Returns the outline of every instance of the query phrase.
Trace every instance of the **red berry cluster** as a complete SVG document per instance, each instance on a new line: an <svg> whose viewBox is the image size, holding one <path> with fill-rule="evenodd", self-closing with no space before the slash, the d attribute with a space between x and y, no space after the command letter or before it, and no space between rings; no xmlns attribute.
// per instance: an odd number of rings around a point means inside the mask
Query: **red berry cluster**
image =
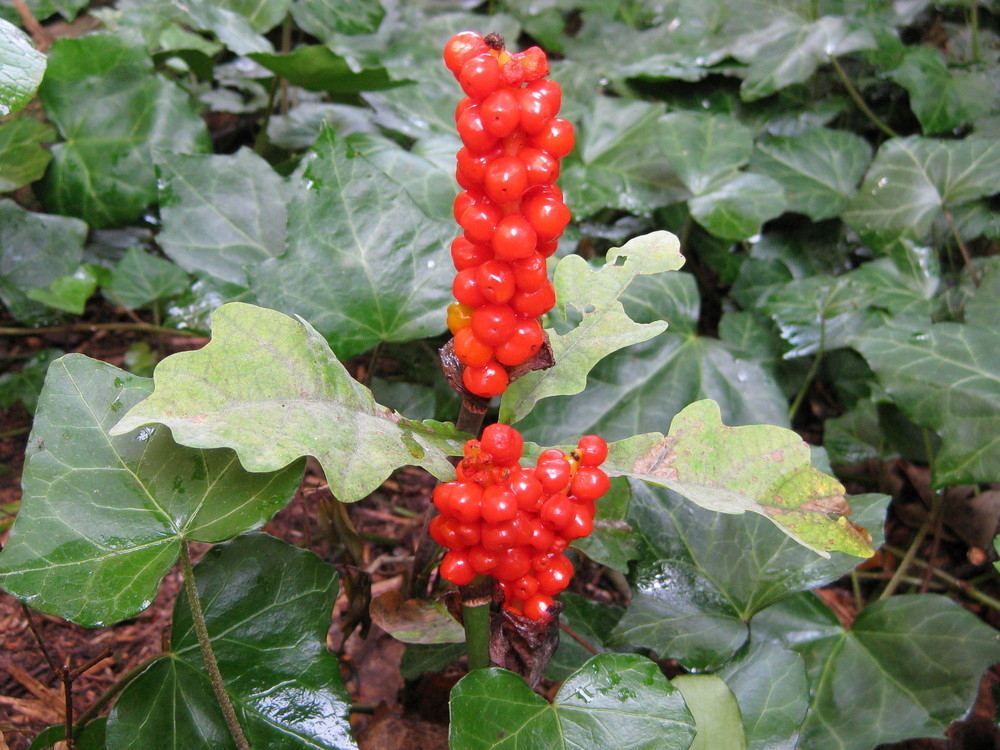
<svg viewBox="0 0 1000 750"><path fill-rule="evenodd" d="M457 272L452 288L456 301L448 309L448 326L454 336L454 352L464 366L463 383L470 392L488 398L501 394L508 385L507 367L519 366L533 357L545 341L538 318L554 307L555 293L547 275L546 259L555 252L558 240L571 216L555 183L559 173L559 160L573 150L574 132L571 122L555 116L561 104L560 84L545 78L549 71L545 53L537 46L513 55L505 50L499 35L482 36L468 31L454 35L445 46L444 59L467 95L457 105L455 116L463 147L457 152L457 181L464 190L454 199L454 216L464 233L452 242L451 253Z"/></svg>
<svg viewBox="0 0 1000 750"><path fill-rule="evenodd" d="M441 576L457 585L467 585L478 575L490 575L497 579L505 598L505 606L536 620L545 619L555 596L567 586L574 571L571 561L563 554L571 541L591 533L597 500L609 489L608 475L598 467L608 455L607 442L595 435L585 436L569 455L555 448L542 452L535 467L520 467L523 440L517 430L507 425L493 424L485 429L481 440L467 441L455 481L441 484L434 490L433 501L440 513L430 524L431 537L448 550L440 566Z"/></svg>

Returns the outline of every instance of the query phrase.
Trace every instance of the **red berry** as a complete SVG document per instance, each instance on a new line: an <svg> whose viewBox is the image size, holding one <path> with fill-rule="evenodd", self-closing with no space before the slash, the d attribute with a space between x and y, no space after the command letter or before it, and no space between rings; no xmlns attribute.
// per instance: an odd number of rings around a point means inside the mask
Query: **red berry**
<svg viewBox="0 0 1000 750"><path fill-rule="evenodd" d="M491 485L484 490L482 504L482 519L488 523L497 524L514 519L517 514L518 506L516 498L510 490L501 485Z"/></svg>
<svg viewBox="0 0 1000 750"><path fill-rule="evenodd" d="M487 550L498 552L511 548L515 544L516 534L515 525L513 521L508 521L497 524L483 524L481 534L481 544Z"/></svg>
<svg viewBox="0 0 1000 750"><path fill-rule="evenodd" d="M549 154L539 149L529 147L521 150L516 157L522 161L526 171L528 184L532 186L536 185L552 183L558 178L560 169L559 161Z"/></svg>
<svg viewBox="0 0 1000 750"><path fill-rule="evenodd" d="M554 600L543 593L537 593L523 603L523 613L528 617L537 621L547 620L551 618L549 611L554 605Z"/></svg>
<svg viewBox="0 0 1000 750"><path fill-rule="evenodd" d="M472 105L465 109L457 121L457 127L459 135L464 145L472 152L478 154L483 154L488 152L498 143L498 139L487 130L478 105Z"/></svg>
<svg viewBox="0 0 1000 750"><path fill-rule="evenodd" d="M540 508L540 503L543 493L542 486L535 477L533 469L526 468L512 472L509 478L509 487L517 499L519 509L534 513Z"/></svg>
<svg viewBox="0 0 1000 750"><path fill-rule="evenodd" d="M486 345L495 347L508 339L513 331L516 320L513 310L506 304L483 304L477 308L473 314L471 328L476 337Z"/></svg>
<svg viewBox="0 0 1000 750"><path fill-rule="evenodd" d="M434 516L429 525L429 532L431 536L437 543L446 548L453 549L462 547L462 543L457 533L457 522L453 519L444 515Z"/></svg>
<svg viewBox="0 0 1000 750"><path fill-rule="evenodd" d="M474 153L464 146L456 154L456 177L460 183L466 182L471 184L473 189L481 190L487 167L491 161L503 155L499 147L485 154ZM537 153L545 153L540 151Z"/></svg>
<svg viewBox="0 0 1000 750"><path fill-rule="evenodd" d="M534 574L539 584L539 590L543 593L553 596L565 589L573 575L573 567L569 559L561 554L555 554L548 560L545 568L539 569L536 563Z"/></svg>
<svg viewBox="0 0 1000 750"><path fill-rule="evenodd" d="M510 214L505 216L497 223L496 228L491 237L490 244L497 258L504 260L515 260L530 256L535 250L537 242L536 233L526 218L518 214Z"/></svg>
<svg viewBox="0 0 1000 750"><path fill-rule="evenodd" d="M562 98L561 87L559 83L550 79L542 79L529 83L526 87L527 90L535 94L539 95L546 100L552 113L555 114L561 107Z"/></svg>
<svg viewBox="0 0 1000 750"><path fill-rule="evenodd" d="M546 526L552 530L558 532L567 527L573 520L576 510L575 505L566 495L554 494L543 505L540 513L540 517ZM545 484L545 479L540 479L544 488Z"/></svg>
<svg viewBox="0 0 1000 750"><path fill-rule="evenodd" d="M455 482L449 498L449 515L461 522L467 524L479 521L481 516L482 497L483 493L479 485L472 482Z"/></svg>
<svg viewBox="0 0 1000 750"><path fill-rule="evenodd" d="M516 97L520 113L519 123L522 130L530 135L541 132L553 117L554 111L551 107L547 98L538 93L526 88L517 89Z"/></svg>
<svg viewBox="0 0 1000 750"><path fill-rule="evenodd" d="M481 441L482 448L491 454L495 463L501 465L510 466L516 463L521 457L523 446L523 439L518 431L509 425L501 423L495 423L486 427L483 431Z"/></svg>
<svg viewBox="0 0 1000 750"><path fill-rule="evenodd" d="M535 518L532 522L532 536L529 542L530 546L540 552L548 552L550 549L555 537L554 532L546 527L540 518Z"/></svg>
<svg viewBox="0 0 1000 750"><path fill-rule="evenodd" d="M592 466L580 466L573 478L570 488L571 494L582 500L596 500L603 496L609 488L610 481L606 473L599 468Z"/></svg>
<svg viewBox="0 0 1000 750"><path fill-rule="evenodd" d="M538 290L529 293L517 291L509 302L519 317L533 319L540 317L553 308L555 301L555 294L551 283L546 280Z"/></svg>
<svg viewBox="0 0 1000 750"><path fill-rule="evenodd" d="M509 135L517 128L520 116L517 99L510 89L502 88L489 95L482 104L482 113L487 129L498 138L503 138Z"/></svg>
<svg viewBox="0 0 1000 750"><path fill-rule="evenodd" d="M504 392L509 382L509 378L505 369L493 360L481 367L466 367L463 373L463 383L467 390L476 395L486 398L491 398Z"/></svg>
<svg viewBox="0 0 1000 750"><path fill-rule="evenodd" d="M471 205L464 211L459 219L459 224L464 229L466 237L470 242L480 244L489 244L498 223L503 217L501 209L484 197L483 201Z"/></svg>
<svg viewBox="0 0 1000 750"><path fill-rule="evenodd" d="M476 572L469 559L467 552L463 550L452 550L445 555L441 563L440 570L441 576L455 585L463 586L469 584L476 577Z"/></svg>
<svg viewBox="0 0 1000 750"><path fill-rule="evenodd" d="M468 552L470 562L477 573L482 574L486 574L493 570L499 562L500 558L498 552L487 550L479 544L470 548Z"/></svg>
<svg viewBox="0 0 1000 750"><path fill-rule="evenodd" d="M454 353L461 363L467 367L483 367L493 359L493 352L492 348L478 340L469 326L458 331L454 336Z"/></svg>
<svg viewBox="0 0 1000 750"><path fill-rule="evenodd" d="M453 295L458 302L473 308L478 308L486 303L487 299L479 287L476 268L468 268L457 273L453 281L452 289Z"/></svg>
<svg viewBox="0 0 1000 750"><path fill-rule="evenodd" d="M463 234L453 240L451 246L451 256L456 270L460 271L472 268L476 268L493 257L492 251L488 246L472 243ZM518 285L518 268L513 268L515 285ZM522 284L517 288L526 289Z"/></svg>
<svg viewBox="0 0 1000 750"><path fill-rule="evenodd" d="M503 581L513 581L531 572L531 554L526 547L520 546L510 548L501 552L499 563L493 573L496 578Z"/></svg>
<svg viewBox="0 0 1000 750"><path fill-rule="evenodd" d="M477 100L484 99L496 90L501 81L499 62L495 56L487 52L468 59L463 65L458 76L458 80L464 92L470 97Z"/></svg>
<svg viewBox="0 0 1000 750"><path fill-rule="evenodd" d="M472 58L489 50L482 36L474 31L462 31L452 36L445 45L443 55L445 64L451 72L457 76L465 62Z"/></svg>
<svg viewBox="0 0 1000 750"><path fill-rule="evenodd" d="M548 271L546 262L542 254L536 252L524 258L517 259L511 263L516 288L520 291L527 292L533 292L540 288L548 279ZM453 260L455 254L453 249Z"/></svg>
<svg viewBox="0 0 1000 750"><path fill-rule="evenodd" d="M503 261L489 260L480 265L476 270L476 277L478 289L484 298L489 302L501 304L508 302L515 292L515 278L511 266Z"/></svg>
<svg viewBox="0 0 1000 750"><path fill-rule="evenodd" d="M515 535L514 542L515 546L522 546L527 547L530 543L533 537L533 529L529 514L519 510L513 522Z"/></svg>
<svg viewBox="0 0 1000 750"><path fill-rule="evenodd" d="M494 357L502 364L509 366L515 366L528 361L538 352L544 342L544 335L541 327L536 319L520 319L515 325L514 329L509 339L494 349Z"/></svg>
<svg viewBox="0 0 1000 750"><path fill-rule="evenodd" d="M566 156L573 150L575 139L574 128L571 122L562 118L553 117L536 133L531 137L531 144L557 158L562 158Z"/></svg>
<svg viewBox="0 0 1000 750"><path fill-rule="evenodd" d="M608 454L608 446L605 440L596 435L588 435L581 438L577 447L576 452L579 457L581 466L599 466L606 458Z"/></svg>
<svg viewBox="0 0 1000 750"><path fill-rule="evenodd" d="M539 241L546 242L558 238L564 230L571 217L570 213L564 202L554 197L548 196L540 196L522 202L521 212L534 230Z"/></svg>
<svg viewBox="0 0 1000 750"><path fill-rule="evenodd" d="M528 173L523 162L517 156L503 156L492 161L486 168L483 183L486 194L495 202L502 205L518 201L529 186L528 179Z"/></svg>
<svg viewBox="0 0 1000 750"><path fill-rule="evenodd" d="M531 574L527 574L509 584L509 591L514 598L520 600L526 600L533 596L538 592L539 586L538 582Z"/></svg>
<svg viewBox="0 0 1000 750"><path fill-rule="evenodd" d="M592 532L593 526L593 515L584 507L577 505L572 521L560 531L560 535L567 540L572 540L588 536Z"/></svg>

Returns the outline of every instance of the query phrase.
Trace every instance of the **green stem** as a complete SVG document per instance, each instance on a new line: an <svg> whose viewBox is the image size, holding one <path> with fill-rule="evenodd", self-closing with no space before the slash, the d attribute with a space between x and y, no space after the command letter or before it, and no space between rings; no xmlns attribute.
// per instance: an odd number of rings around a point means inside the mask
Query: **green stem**
<svg viewBox="0 0 1000 750"><path fill-rule="evenodd" d="M81 728L94 719L103 707L119 693L153 662L161 658L164 654L154 654L128 670L100 696L79 716L75 723L76 728Z"/></svg>
<svg viewBox="0 0 1000 750"><path fill-rule="evenodd" d="M930 517L928 517L920 527L909 547L906 551L899 565L886 586L879 596L879 600L883 600L891 596L903 581L907 570L914 562L918 550L930 528Z"/></svg>
<svg viewBox="0 0 1000 750"><path fill-rule="evenodd" d="M972 47L972 57L974 63L979 63L981 58L980 47L979 23L978 0L971 0L970 26Z"/></svg>
<svg viewBox="0 0 1000 750"><path fill-rule="evenodd" d="M200 600L197 592L192 564L187 544L182 542L180 558L182 566L184 584L191 610L191 614L207 671L224 718L238 750L250 750L250 745L245 737L228 694L212 648Z"/></svg>
<svg viewBox="0 0 1000 750"><path fill-rule="evenodd" d="M959 579L921 560L914 560L914 564L923 569L931 569L933 576L964 594L970 598L1000 613L1000 601L982 592L970 582ZM896 555L903 554L903 551L889 545L883 545L884 550Z"/></svg>
<svg viewBox="0 0 1000 750"><path fill-rule="evenodd" d="M810 386L817 374L825 351L825 317L820 317L820 338L817 353L809 370L789 410L788 417L790 422L794 419L807 393Z"/></svg>
<svg viewBox="0 0 1000 750"><path fill-rule="evenodd" d="M973 282L974 286L978 287L981 283L981 279L978 272L973 263L972 258L967 246L962 238L957 225L951 213L945 208L943 212L957 245L962 255L965 266Z"/></svg>
<svg viewBox="0 0 1000 750"><path fill-rule="evenodd" d="M119 322L117 323L84 323L32 328L8 327L0 327L0 335L21 336L43 335L49 333L62 333L70 331L86 331L91 332L104 330L117 331L136 331L146 333L202 338L202 334L187 330L162 327L147 324L127 323Z"/></svg>
<svg viewBox="0 0 1000 750"><path fill-rule="evenodd" d="M489 652L490 616L493 582L491 578L480 576L478 580L463 588L462 593L463 597L462 610L469 670L484 669L492 666Z"/></svg>
<svg viewBox="0 0 1000 750"><path fill-rule="evenodd" d="M897 133L885 123L872 111L848 77L846 72L836 57L832 55L829 58L831 63L841 80L851 99L876 127L889 137L899 137Z"/></svg>

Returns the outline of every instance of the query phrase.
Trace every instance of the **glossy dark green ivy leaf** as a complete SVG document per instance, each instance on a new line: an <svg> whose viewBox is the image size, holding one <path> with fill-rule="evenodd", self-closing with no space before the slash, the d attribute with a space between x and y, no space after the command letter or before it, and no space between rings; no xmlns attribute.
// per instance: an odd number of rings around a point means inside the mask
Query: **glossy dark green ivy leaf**
<svg viewBox="0 0 1000 750"><path fill-rule="evenodd" d="M195 569L195 578L213 648L228 692L248 740L255 750L291 750L306 747L333 750L352 750L357 747L348 724L349 698L341 680L338 661L325 645L331 612L338 590L337 572L314 554L263 533L247 534L210 550ZM123 750L140 747L208 747L221 749L234 747L209 681L191 619L187 598L182 594L176 599L170 652L152 664L125 688L108 719L107 750Z"/></svg>
<svg viewBox="0 0 1000 750"><path fill-rule="evenodd" d="M512 384L503 395L500 408L500 420L511 424L525 417L538 401L551 397L578 394L586 387L588 373L606 356L624 347L648 340L666 329L666 322L636 323L627 316L619 299L636 276L661 274L678 269L683 262L677 238L668 232L660 231L632 239L623 246L609 251L604 265L595 270L579 255L570 255L560 260L554 275L558 314L565 320L572 314L582 316L576 326L564 333L548 332L556 365L548 369L527 373Z"/></svg>
<svg viewBox="0 0 1000 750"><path fill-rule="evenodd" d="M29 36L6 20L0 18L0 117L6 116L21 109L34 95L45 73L46 67L46 56L36 50Z"/></svg>
<svg viewBox="0 0 1000 750"><path fill-rule="evenodd" d="M668 321L671 333L692 334L696 331L700 310L700 297L695 276L687 272L680 271L675 273L637 276L629 285L620 298L628 316L639 323L649 323L659 320Z"/></svg>
<svg viewBox="0 0 1000 750"><path fill-rule="evenodd" d="M837 216L848 204L871 159L871 148L863 139L851 132L819 128L813 128L794 136L778 136L759 143L751 160L751 166L754 171L775 179L784 188L789 210L804 214L817 221Z"/></svg>
<svg viewBox="0 0 1000 750"><path fill-rule="evenodd" d="M299 27L313 36L325 41L333 34L362 34L375 32L385 14L385 10L379 0L340 0L334 4L324 0L292 0L291 9L292 16Z"/></svg>
<svg viewBox="0 0 1000 750"><path fill-rule="evenodd" d="M114 270L110 283L105 287L105 291L115 302L131 309L139 308L154 302L164 301L178 296L188 289L190 281L187 274L175 264L153 255L137 247L131 247L126 253Z"/></svg>
<svg viewBox="0 0 1000 750"><path fill-rule="evenodd" d="M916 137L890 139L882 144L856 196L842 216L844 221L871 242L887 245L899 238L908 238L919 242L928 238L935 227L942 236L952 236L946 224L946 212L954 213L999 190L995 177L1000 169L1000 139L973 136L959 142Z"/></svg>
<svg viewBox="0 0 1000 750"><path fill-rule="evenodd" d="M158 154L160 216L163 227L156 240L167 255L187 271L205 273L231 283L247 285L246 268L282 254L285 248L286 210L286 189L282 179L267 162L245 147L232 155L200 155Z"/></svg>
<svg viewBox="0 0 1000 750"><path fill-rule="evenodd" d="M565 608L560 612L560 623L570 629L590 646L603 654L612 650L607 646L614 627L625 611L620 607L592 601L578 594L570 592L564 592L559 595L559 600ZM595 654L562 628L559 635L559 645L544 673L547 680L563 681L588 661Z"/></svg>
<svg viewBox="0 0 1000 750"><path fill-rule="evenodd" d="M37 352L24 362L19 370L6 372L0 375L0 409L7 409L20 401L29 413L34 413L48 367L53 361L64 354L63 350L46 348Z"/></svg>
<svg viewBox="0 0 1000 750"><path fill-rule="evenodd" d="M50 49L46 76L39 91L47 116L56 124L64 141L52 147L53 160L41 190L46 206L54 212L82 217L93 227L114 226L134 221L156 197L156 182L151 155L153 149L182 152L204 151L209 145L207 130L183 89L154 73L152 62L143 48L128 45L121 37L110 33L96 33L73 39L60 39Z"/></svg>
<svg viewBox="0 0 1000 750"><path fill-rule="evenodd" d="M615 640L620 645L651 648L663 658L677 658L688 667L701 669L726 663L747 640L747 624L754 614L790 595L834 580L857 566L857 556L834 551L827 559L802 546L763 517L753 514L737 515L706 510L668 490L633 481L629 521L649 551L636 570L631 603L616 629ZM880 495L852 496L852 521L870 530L873 547L881 543L881 532L888 497ZM732 451L708 454L716 462Z"/></svg>
<svg viewBox="0 0 1000 750"><path fill-rule="evenodd" d="M572 543L573 548L583 553L588 559L623 573L627 572L631 561L638 558L637 542L632 529L626 519L630 500L630 491L626 479L619 478L612 480L610 488L601 499L598 505L591 534Z"/></svg>
<svg viewBox="0 0 1000 750"><path fill-rule="evenodd" d="M55 128L28 117L22 117L0 124L0 193L13 191L40 178L51 160L51 154L42 145L54 141L56 134Z"/></svg>
<svg viewBox="0 0 1000 750"><path fill-rule="evenodd" d="M263 524L292 498L304 465L300 462L278 473L250 474L243 470L231 450L201 451L176 445L165 428L145 428L137 433L113 438L107 431L128 409L149 396L153 382L81 355L69 354L50 365L27 451L21 509L7 544L0 555L0 585L36 609L88 626L106 625L135 615L150 604L162 577L173 567L182 540L216 542Z"/></svg>
<svg viewBox="0 0 1000 750"><path fill-rule="evenodd" d="M99 717L81 728L77 728L74 732L74 750L106 750L106 740L105 736L107 717ZM66 733L65 724L51 726L39 733L33 740L28 750L45 750L65 740Z"/></svg>
<svg viewBox="0 0 1000 750"><path fill-rule="evenodd" d="M355 71L347 60L323 45L307 45L286 54L277 54L266 52L251 52L249 57L293 84L314 91L323 91L335 94L354 94L367 91L377 91L402 85L408 82L391 79L385 68L379 67Z"/></svg>
<svg viewBox="0 0 1000 750"><path fill-rule="evenodd" d="M326 128L306 160L299 176L295 179L289 209L287 253L250 269L251 284L262 304L307 318L331 343L340 358L346 358L362 352L383 341L406 341L435 334L444 328L444 310L452 299L449 246L454 234L454 223L426 215L401 185L351 149L345 141Z"/></svg>
<svg viewBox="0 0 1000 750"><path fill-rule="evenodd" d="M513 750L527 747L564 748L568 750L591 750L595 747L612 747L618 750L688 750L695 733L693 720L679 691L670 685L655 664L640 656L629 654L604 654L593 658L565 681L551 704L531 690L520 676L502 669L476 670L465 677L452 689L449 746L466 750Z"/></svg>
<svg viewBox="0 0 1000 750"><path fill-rule="evenodd" d="M911 108L920 122L925 135L954 129L971 122L989 113L998 97L998 90L995 82L986 73L950 68L942 52L931 45L922 44L908 49L901 65L892 73L892 77L908 91Z"/></svg>
<svg viewBox="0 0 1000 750"><path fill-rule="evenodd" d="M691 198L688 204L693 218L714 236L729 240L743 240L759 234L764 222L783 214L787 204L782 186L776 181L767 176L746 172L742 172L723 182L713 183L707 191Z"/></svg>
<svg viewBox="0 0 1000 750"><path fill-rule="evenodd" d="M352 378L314 327L269 309L231 302L217 309L212 318L213 340L202 349L168 356L156 368L154 394L130 410L112 430L112 435L126 435L137 428L156 423L166 424L179 443L204 448L233 448L248 471L264 472L277 470L311 454L322 464L331 490L342 502L354 502L372 492L396 468L409 464L422 466L440 479L451 479L455 472L447 457L462 454L462 436L450 424L409 420L375 402L369 390Z"/></svg>
<svg viewBox="0 0 1000 750"><path fill-rule="evenodd" d="M810 708L802 727L798 748L805 750L825 750L835 743L843 750L869 750L878 745L916 737L944 737L949 723L964 716L975 701L983 670L1000 660L1000 634L954 602L938 595L899 595L870 604L862 610L849 628L845 628L830 609L813 594L804 593L757 616L753 623L755 635L779 641L804 656L810 682Z"/></svg>
<svg viewBox="0 0 1000 750"><path fill-rule="evenodd" d="M695 720L697 732L689 750L716 750L721 747L730 750L748 750L739 707L735 697L724 681L716 675L700 674L686 674L674 678L670 683L683 694L685 701Z"/></svg>
<svg viewBox="0 0 1000 750"><path fill-rule="evenodd" d="M717 672L736 697L742 717L748 750L795 750L801 724L808 709L809 686L804 663L800 655L775 643L751 638L749 645Z"/></svg>
<svg viewBox="0 0 1000 750"><path fill-rule="evenodd" d="M82 264L70 274L58 278L43 287L29 289L24 293L27 298L53 308L79 315L83 314L86 302L92 296L98 285L98 267L90 264Z"/></svg>
<svg viewBox="0 0 1000 750"><path fill-rule="evenodd" d="M943 440L941 448L934 458L934 487L1000 480L1000 433L995 429L1000 413L1000 341L995 314L990 320L976 323L928 323L926 319L892 318L882 327L860 333L855 339L855 346L865 357L878 375L881 384L905 414L919 424L937 431ZM995 299L990 306L996 311Z"/></svg>

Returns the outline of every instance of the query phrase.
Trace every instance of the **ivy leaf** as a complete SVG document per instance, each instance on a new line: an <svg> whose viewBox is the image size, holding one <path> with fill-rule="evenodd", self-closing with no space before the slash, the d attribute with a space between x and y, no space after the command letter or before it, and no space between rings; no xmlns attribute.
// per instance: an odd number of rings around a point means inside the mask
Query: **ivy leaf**
<svg viewBox="0 0 1000 750"><path fill-rule="evenodd" d="M635 569L632 600L615 631L613 642L633 648L646 646L663 656L679 659L686 667L702 670L725 664L743 647L748 637L747 623L758 612L792 594L835 580L857 566L857 558L845 552L834 552L825 558L806 548L766 520L755 515L736 515L706 510L668 490L633 481L629 522L648 551ZM874 546L880 543L888 496L880 495L852 496L853 520L872 529Z"/></svg>
<svg viewBox="0 0 1000 750"><path fill-rule="evenodd" d="M121 37L110 33L96 33L73 39L58 39L49 53L47 74L39 91L47 115L56 125L65 141L52 147L53 161L42 187L42 196L50 211L81 217L94 228L124 224L138 219L148 204L156 199L156 181L151 157L152 149L186 152L204 150L209 143L205 125L193 109L187 96L177 85L154 74L152 63L143 48L129 46Z"/></svg>
<svg viewBox="0 0 1000 750"><path fill-rule="evenodd" d="M40 178L51 160L51 154L42 145L55 139L56 132L53 127L28 117L23 117L0 124L0 193L13 191Z"/></svg>
<svg viewBox="0 0 1000 750"><path fill-rule="evenodd" d="M629 240L624 246L610 250L603 266L595 272L581 256L571 255L561 260L554 275L558 314L566 321L570 308L583 316L578 325L562 335L549 330L550 341L556 364L547 370L531 372L515 381L504 394L500 406L500 420L512 424L527 415L538 401L553 396L578 394L585 388L589 371L605 356L626 346L647 340L665 330L667 323L660 321L644 324L635 323L626 314L619 299L635 276L664 273L679 268L683 262L677 238L668 232L660 231Z"/></svg>
<svg viewBox="0 0 1000 750"><path fill-rule="evenodd" d="M769 177L744 171L723 182L713 184L707 191L690 199L689 206L692 217L715 237L735 241L749 238L760 233L763 223L782 214L787 206L782 185Z"/></svg>
<svg viewBox="0 0 1000 750"><path fill-rule="evenodd" d="M186 273L175 264L157 257L136 247L131 247L116 267L106 291L116 302L131 309L137 309L154 302L166 300L181 294L188 289L189 279Z"/></svg>
<svg viewBox="0 0 1000 750"><path fill-rule="evenodd" d="M1000 634L946 597L934 595L898 595L866 606L847 630L818 598L806 592L755 617L755 635L776 640L804 656L811 685L810 708L802 727L799 746L803 750L822 750L834 742L844 750L863 750L913 737L943 737L950 722L965 715L974 702L983 670L1000 660Z"/></svg>
<svg viewBox="0 0 1000 750"><path fill-rule="evenodd" d="M59 278L73 273L80 264L87 232L86 223L70 217L29 212L11 200L3 198L0 202L0 292L9 285L19 290L45 287Z"/></svg>
<svg viewBox="0 0 1000 750"><path fill-rule="evenodd" d="M606 208L616 208L637 213L647 213L655 207L668 205L685 199L687 195L678 178L662 157L660 144L665 134L659 120L664 111L663 106L639 101L596 97L592 107L578 124L576 151L564 161L561 184L566 186L566 200L573 214L579 218L586 217Z"/></svg>
<svg viewBox="0 0 1000 750"><path fill-rule="evenodd" d="M739 708L735 697L724 681L716 675L701 675L690 674L677 676L670 683L681 692L685 701L695 720L697 731L694 741L689 750L713 750L724 747L728 750L748 750Z"/></svg>
<svg viewBox="0 0 1000 750"><path fill-rule="evenodd" d="M195 569L195 580L204 610L207 628L225 685L249 742L256 748L323 748L329 750L356 750L348 722L349 698L342 682L337 658L325 646L330 614L338 592L337 572L310 551L299 549L266 534L247 534L210 550ZM107 750L141 747L234 747L205 669L186 596L177 596L173 620L172 651L147 667L122 693L108 718Z"/></svg>
<svg viewBox="0 0 1000 750"><path fill-rule="evenodd" d="M177 353L163 360L156 369L154 395L132 408L110 432L122 436L146 424L167 424L178 443L201 448L232 447L249 472L275 471L309 454L316 457L325 470L330 488L340 501L353 502L366 496L398 467L415 463L443 480L455 475L447 456L462 454L462 437L451 425L409 420L375 402L369 390L350 377L321 336L309 324L274 311L241 303L229 303L217 309L212 318L213 337L209 344L197 351Z"/></svg>
<svg viewBox="0 0 1000 750"><path fill-rule="evenodd" d="M11 23L0 17L0 117L4 117L19 110L33 97L43 78L46 68L46 57L36 49L27 35Z"/></svg>
<svg viewBox="0 0 1000 750"><path fill-rule="evenodd" d="M749 160L753 149L753 137L751 131L733 117L726 115L712 115L690 112L680 112L666 115L660 120L664 136L660 146L674 171L693 195L699 195L708 192L714 184L725 182L736 175Z"/></svg>
<svg viewBox="0 0 1000 750"><path fill-rule="evenodd" d="M942 445L933 462L933 482L935 487L997 481L1000 462L1000 435L995 428L1000 414L1000 337L995 326L995 316L979 324L940 323L929 325L925 321L908 318L892 318L881 327L863 332L856 337L855 345L876 372L882 385L907 416L917 423L941 433Z"/></svg>
<svg viewBox="0 0 1000 750"><path fill-rule="evenodd" d="M623 609L619 607L591 601L583 596L569 592L564 592L559 595L559 601L564 606L560 613L560 621L600 653L605 653L612 650L606 646L610 641L614 627L623 614ZM545 678L555 681L563 681L582 666L593 656L593 652L582 645L564 630L560 630L558 647L545 671Z"/></svg>
<svg viewBox="0 0 1000 750"><path fill-rule="evenodd" d="M386 13L379 0L353 0L330 3L325 0L292 0L291 13L296 23L300 28L319 39L327 41L332 34L365 34L375 32Z"/></svg>
<svg viewBox="0 0 1000 750"><path fill-rule="evenodd" d="M82 315L87 301L93 294L97 287L97 277L94 270L97 267L89 264L82 264L73 273L60 277L44 287L29 289L25 291L25 297L51 307L78 315Z"/></svg>
<svg viewBox="0 0 1000 750"><path fill-rule="evenodd" d="M341 95L380 90L403 85L408 81L392 79L385 68L377 67L354 71L348 60L322 45L305 45L287 54L276 54L268 52L251 52L248 56L266 68L295 85L314 91L323 91Z"/></svg>
<svg viewBox="0 0 1000 750"><path fill-rule="evenodd" d="M718 403L704 399L688 406L674 418L668 436L652 433L616 443L605 467L610 473L626 475L673 490L711 511L740 514L747 511L762 514L795 540L825 556L833 550L863 557L873 554L870 535L846 520L850 511L840 482L812 467L809 447L794 431L771 425L729 427L722 424Z"/></svg>
<svg viewBox="0 0 1000 750"><path fill-rule="evenodd" d="M160 214L163 227L156 240L167 255L189 272L202 272L235 284L247 285L245 268L282 254L285 248L286 204L282 197L286 190L283 181L267 162L246 147L231 155L194 155L162 154L158 156Z"/></svg>
<svg viewBox="0 0 1000 750"><path fill-rule="evenodd" d="M954 212L999 190L994 176L1000 171L1000 141L994 138L968 138L959 142L912 137L891 139L882 144L855 198L842 215L843 220L871 242L887 245L899 238L909 238L918 242L927 239L935 225L945 222L946 212Z"/></svg>
<svg viewBox="0 0 1000 750"><path fill-rule="evenodd" d="M531 746L586 750L601 746L630 750L687 750L696 734L693 721L680 692L669 684L656 665L643 657L630 654L604 654L593 658L565 681L551 704L531 690L520 676L497 668L472 671L452 689L449 746L469 750L512 750L524 746L523 739L530 737Z"/></svg>
<svg viewBox="0 0 1000 750"><path fill-rule="evenodd" d="M771 28L761 30L760 35L767 38L767 42L755 48L733 44L732 51L737 58L750 63L741 90L741 96L748 101L759 99L786 87L809 79L820 65L835 57L857 51L877 48L877 41L867 29L855 27L848 19L834 16L825 16L813 22L780 20Z"/></svg>
<svg viewBox="0 0 1000 750"><path fill-rule="evenodd" d="M892 77L909 92L911 107L921 124L924 133L929 134L952 130L988 114L998 98L997 86L985 73L949 69L946 59L940 51L928 45L919 45L908 50L901 65L892 73Z"/></svg>
<svg viewBox="0 0 1000 750"><path fill-rule="evenodd" d="M444 326L443 311L451 299L450 281L443 269L451 263L447 248L454 232L453 223L425 215L402 186L352 150L345 141L326 128L306 160L289 206L287 253L250 269L252 287L262 304L304 316L329 339L340 357L346 358L364 351L382 341L406 341L438 333Z"/></svg>
<svg viewBox="0 0 1000 750"><path fill-rule="evenodd" d="M817 221L837 216L847 205L856 192L856 187L871 160L871 149L865 141L853 133L822 128L812 128L799 135L774 137L759 144L751 160L751 168L756 172L772 178L783 186L788 202L788 210L804 214Z"/></svg>
<svg viewBox="0 0 1000 750"><path fill-rule="evenodd" d="M20 512L0 558L0 580L6 590L38 609L89 627L109 624L135 615L151 603L161 578L173 567L182 540L215 542L261 525L292 498L302 472L302 462L276 474L250 474L241 469L232 451L199 451L176 445L165 428L145 429L133 436L113 437L107 432L123 412L149 395L153 382L84 356L71 353L50 365L29 442L23 481L24 493Z"/></svg>
<svg viewBox="0 0 1000 750"><path fill-rule="evenodd" d="M37 408L38 398L43 386L46 373L50 364L64 354L63 350L47 348L40 350L27 359L18 371L10 371L0 374L0 409L8 409L16 403L20 401L28 412L33 414Z"/></svg>

